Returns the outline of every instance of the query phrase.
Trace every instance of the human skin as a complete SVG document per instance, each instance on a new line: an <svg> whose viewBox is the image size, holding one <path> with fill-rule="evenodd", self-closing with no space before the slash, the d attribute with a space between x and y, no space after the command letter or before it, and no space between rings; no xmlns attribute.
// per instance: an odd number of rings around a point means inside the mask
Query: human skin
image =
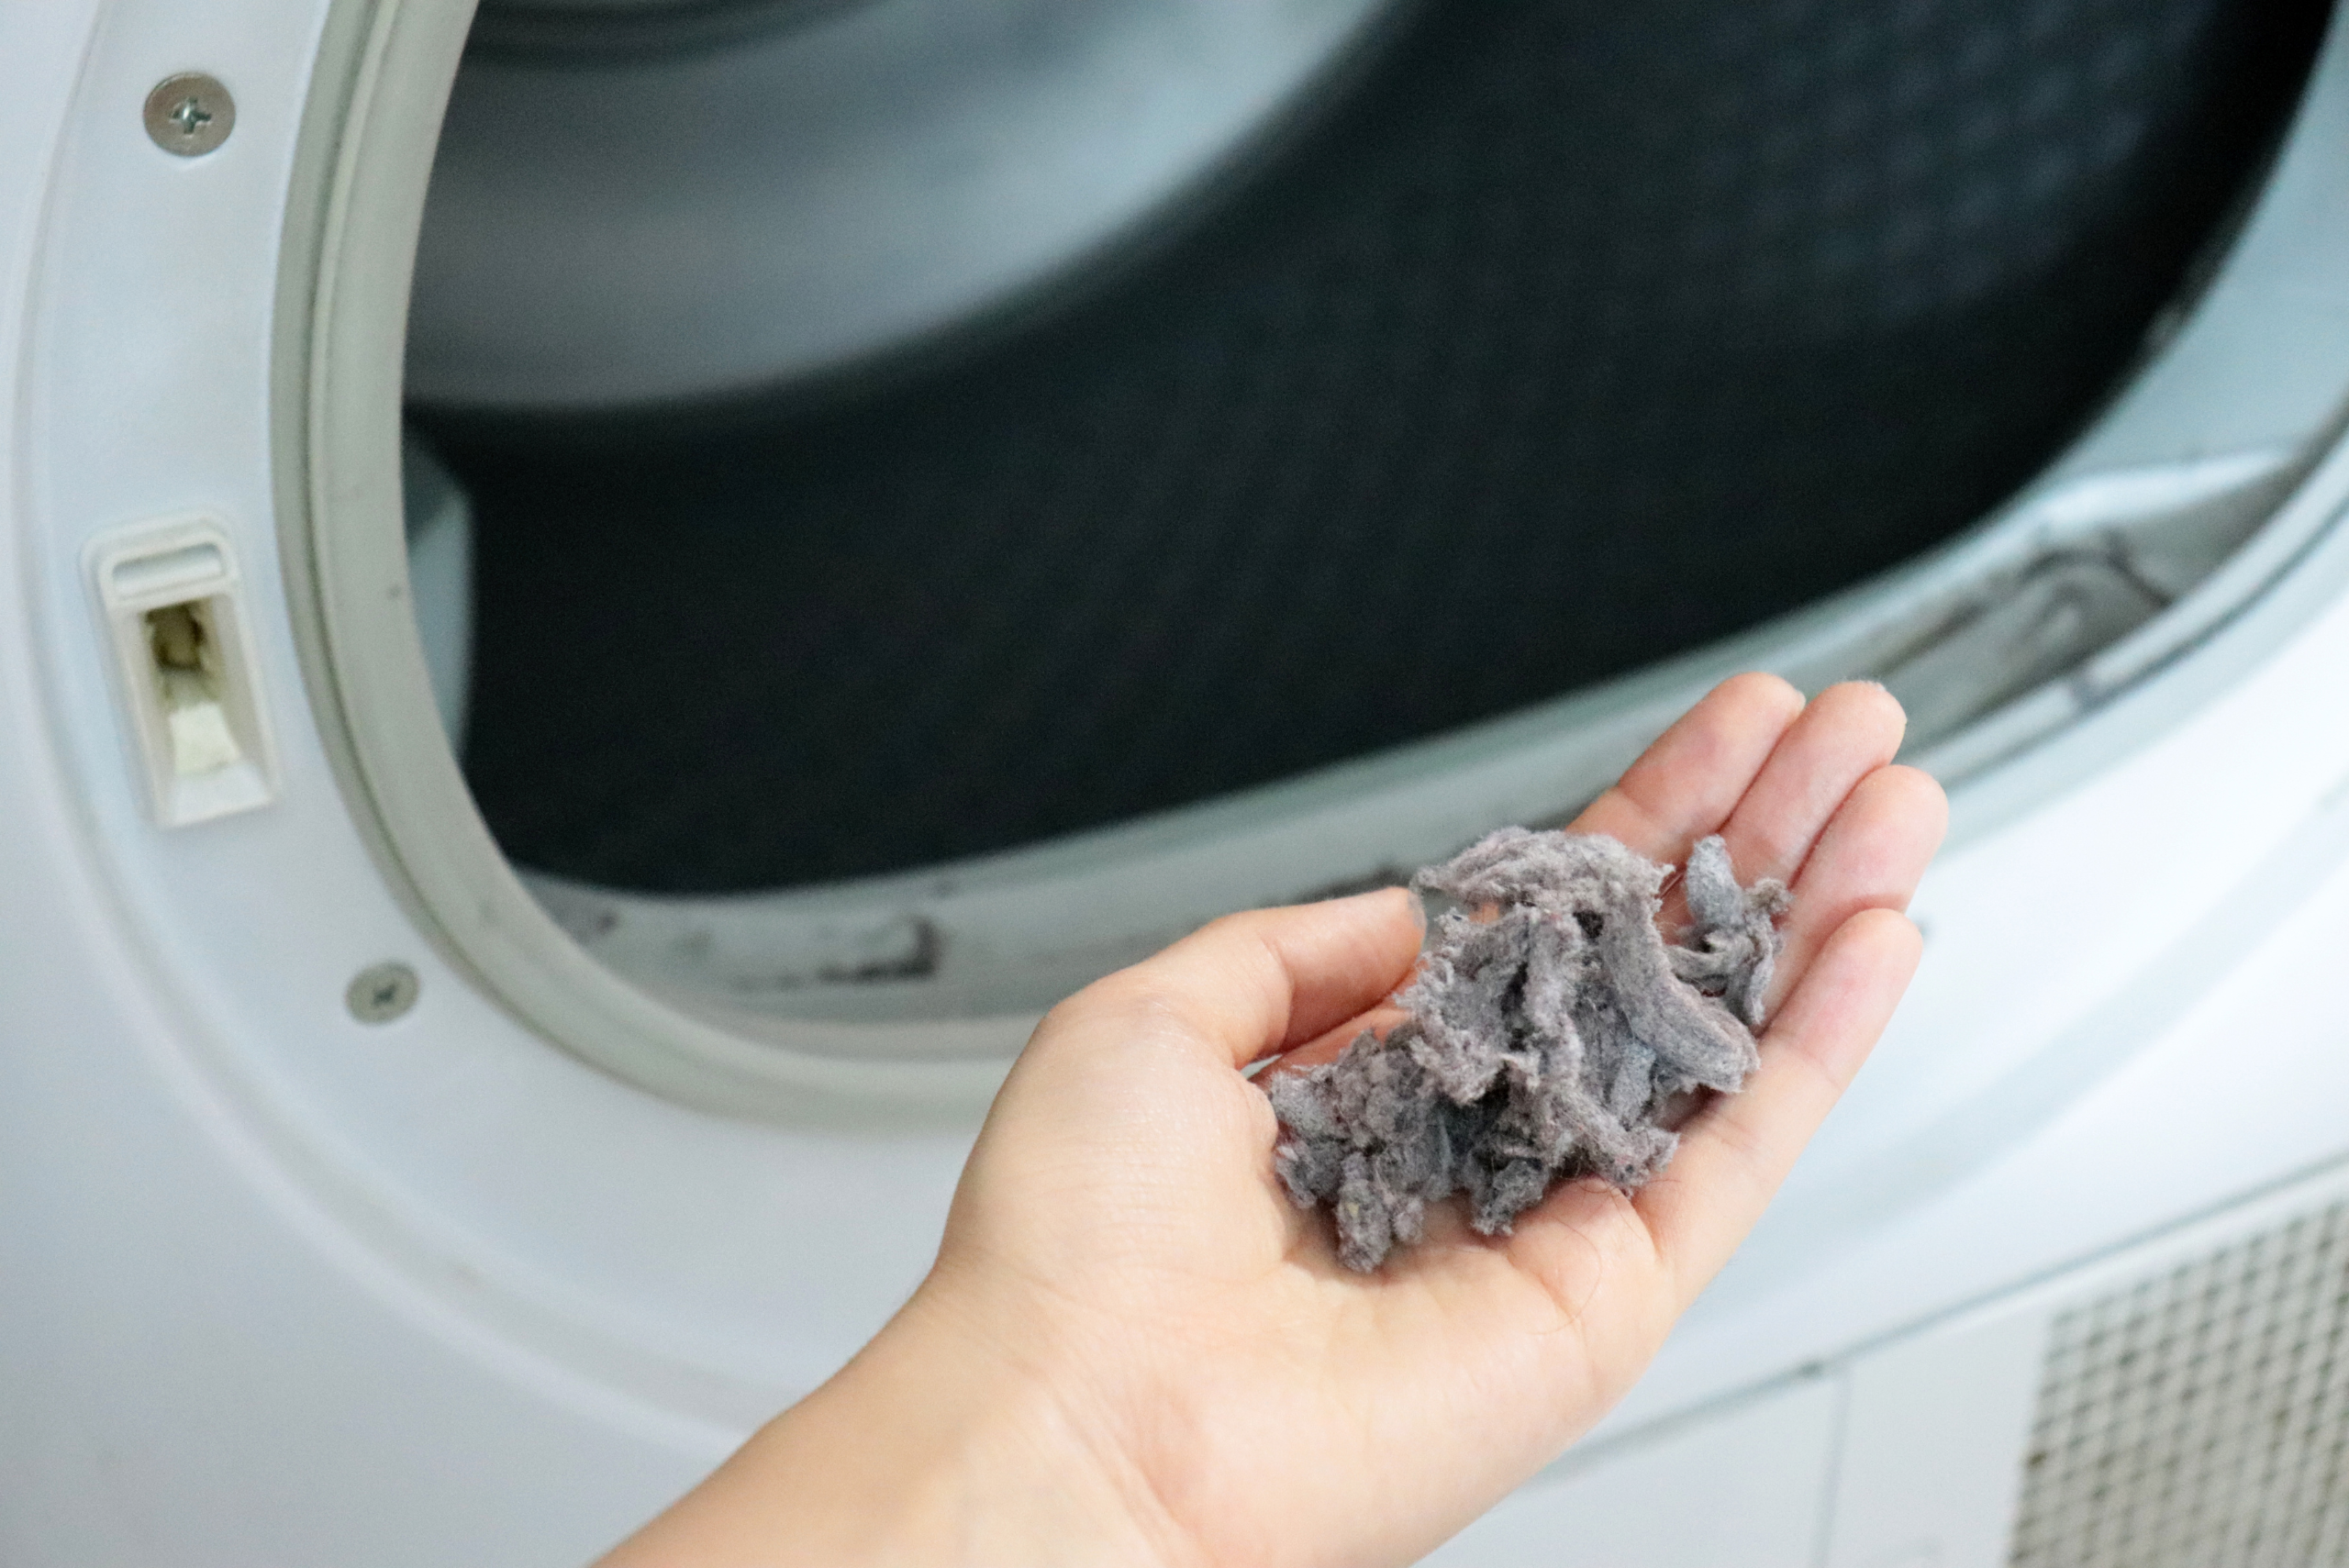
<svg viewBox="0 0 2349 1568"><path fill-rule="evenodd" d="M1893 763L1903 716L1881 687L1839 685L1810 702L1775 676L1731 679L1673 726L1575 825L1675 864L1700 836L1724 833L1739 879L1786 878L1796 890L1755 1073L1742 1091L1699 1106L1668 1169L1633 1197L1591 1179L1562 1185L1503 1238L1477 1237L1449 1204L1429 1215L1427 1238L1366 1277L1339 1266L1325 1215L1294 1209L1272 1175L1276 1120L1243 1066L1276 1056L1267 1072L1329 1058L1363 1027L1394 1018L1387 998L1409 976L1423 930L1415 900L1401 891L1227 917L1057 1006L1038 1029L996 1099L962 1177L935 1266L908 1303L836 1377L759 1432L709 1479L607 1559L606 1568L780 1568L786 1564L1133 1564L1364 1565L1413 1562L1555 1457L1620 1398L1745 1235L1877 1039L1916 966L1920 939L1902 912L1946 825L1942 792L1925 774Z"/></svg>

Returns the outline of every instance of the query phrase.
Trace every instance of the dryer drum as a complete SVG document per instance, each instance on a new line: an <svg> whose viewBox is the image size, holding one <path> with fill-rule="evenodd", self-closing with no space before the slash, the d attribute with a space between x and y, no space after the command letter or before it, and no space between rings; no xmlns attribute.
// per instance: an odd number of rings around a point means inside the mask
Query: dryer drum
<svg viewBox="0 0 2349 1568"><path fill-rule="evenodd" d="M2327 7L2185 0L1569 4L1427 6L1390 31L1369 67L1283 142L1009 313L874 368L698 406L529 417L424 406L414 412L472 493L478 522L479 636L465 773L499 842L519 864L598 885L675 894L779 888L953 862L1241 791L1583 689L1777 617L1916 556L1979 519L2035 473L2110 395L2192 282L2295 99Z"/></svg>
<svg viewBox="0 0 2349 1568"><path fill-rule="evenodd" d="M384 69L406 88L352 98L342 172L326 180L306 359L284 389L307 416L306 508L286 514L317 715L386 874L446 955L539 1031L639 1082L711 1107L794 1117L870 1093L964 1103L1052 999L1223 911L1394 879L1504 824L1562 821L1711 680L1758 664L1807 685L1872 675L1909 706L1915 756L1953 783L2042 747L2260 598L2326 517L2295 500L2343 406L2330 341L2331 92L2301 97L2329 7L2177 0L2143 4L1434 5L1234 0L866 0L836 8L723 6L729 31L631 53L508 39L460 57L455 17L395 36ZM406 321L406 428L455 478L411 462L406 555L389 509L397 397L383 349ZM704 7L633 3L603 9L663 28Z"/></svg>

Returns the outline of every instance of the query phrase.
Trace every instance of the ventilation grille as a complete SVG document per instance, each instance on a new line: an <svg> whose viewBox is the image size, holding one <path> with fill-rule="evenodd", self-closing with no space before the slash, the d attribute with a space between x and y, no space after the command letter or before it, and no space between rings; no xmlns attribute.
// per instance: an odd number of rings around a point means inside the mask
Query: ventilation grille
<svg viewBox="0 0 2349 1568"><path fill-rule="evenodd" d="M2349 1563L2349 1205L2338 1205L2061 1315L2053 1325L2010 1561L2019 1568L2294 1568Z"/></svg>

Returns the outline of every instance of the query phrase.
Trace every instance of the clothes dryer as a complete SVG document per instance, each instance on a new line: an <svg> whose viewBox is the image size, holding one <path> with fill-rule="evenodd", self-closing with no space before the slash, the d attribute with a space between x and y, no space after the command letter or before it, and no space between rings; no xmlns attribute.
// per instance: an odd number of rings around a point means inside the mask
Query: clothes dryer
<svg viewBox="0 0 2349 1568"><path fill-rule="evenodd" d="M919 1277L986 1095L1051 1000L1219 912L1388 881L1503 822L1563 820L1709 683L1742 667L1889 684L1954 806L1951 844L1917 898L1926 963L1895 1028L1754 1238L1599 1432L1439 1557L1458 1563L2170 1562L2334 1560L2343 1404L2349 1051L2327 986L2348 901L2349 39L2321 6L2049 4L1412 7L1351 0L60 0L0 11L17 145L0 166L0 1555L23 1564L582 1562L640 1521L855 1349Z"/></svg>

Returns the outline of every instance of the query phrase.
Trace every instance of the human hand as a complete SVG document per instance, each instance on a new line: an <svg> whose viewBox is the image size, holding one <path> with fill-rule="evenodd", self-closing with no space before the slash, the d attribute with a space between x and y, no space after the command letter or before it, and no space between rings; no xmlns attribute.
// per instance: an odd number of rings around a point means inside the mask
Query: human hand
<svg viewBox="0 0 2349 1568"><path fill-rule="evenodd" d="M996 1100L958 1189L936 1266L903 1312L838 1377L761 1433L720 1473L609 1560L619 1565L890 1562L1355 1564L1409 1562L1462 1527L1588 1429L1647 1366L1674 1322L1734 1251L1877 1038L1915 967L1919 936L1900 913L1944 828L1942 792L1926 775L1891 763L1903 719L1880 687L1837 686L1810 704L1773 676L1730 680L1684 717L1573 825L1674 863L1705 833L1723 832L1739 878L1784 877L1796 889L1757 1070L1742 1092L1699 1107L1670 1167L1633 1197L1590 1179L1561 1186L1503 1238L1479 1238L1449 1206L1429 1217L1427 1239L1365 1277L1339 1266L1324 1215L1292 1208L1271 1173L1275 1119L1243 1066L1279 1054L1270 1071L1332 1056L1409 974L1422 932L1415 901L1402 891L1230 917L1068 999L1044 1019Z"/></svg>

